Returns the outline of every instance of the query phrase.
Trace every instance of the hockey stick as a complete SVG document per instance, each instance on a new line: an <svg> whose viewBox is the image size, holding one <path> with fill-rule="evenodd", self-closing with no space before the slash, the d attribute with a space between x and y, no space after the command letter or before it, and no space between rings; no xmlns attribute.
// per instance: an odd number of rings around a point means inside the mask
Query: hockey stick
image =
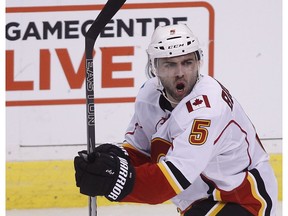
<svg viewBox="0 0 288 216"><path fill-rule="evenodd" d="M126 0L108 0L107 2L101 11L92 24L85 36L85 44L86 66L86 77L85 81L86 87L86 109L87 131L87 150L89 154L95 151L95 117L94 94L94 81L93 58L93 52L95 43L98 36L107 24L122 6ZM96 197L89 197L89 216L97 216L97 208Z"/></svg>

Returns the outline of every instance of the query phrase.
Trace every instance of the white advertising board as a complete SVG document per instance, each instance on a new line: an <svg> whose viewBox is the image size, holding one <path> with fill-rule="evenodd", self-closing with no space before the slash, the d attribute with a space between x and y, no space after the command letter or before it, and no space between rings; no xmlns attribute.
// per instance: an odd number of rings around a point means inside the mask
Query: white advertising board
<svg viewBox="0 0 288 216"><path fill-rule="evenodd" d="M122 142L127 125L134 111L134 100L140 87L146 81L145 68L147 61L146 50L153 30L159 25L178 23L186 23L199 38L204 54L204 62L201 72L218 78L241 103L255 125L261 138L277 140L282 138L281 79L281 24L281 14L281 1L234 1L212 1L164 1L128 1L108 24L99 36L95 46L94 64L96 123L96 142ZM6 134L7 160L69 159L78 150L85 148L86 138L84 44L84 34L103 6L104 1L92 5L90 1L85 2L63 5L58 1L53 1L48 5L27 1L24 6L21 2L8 3L6 9ZM267 13L271 14L268 20Z"/></svg>

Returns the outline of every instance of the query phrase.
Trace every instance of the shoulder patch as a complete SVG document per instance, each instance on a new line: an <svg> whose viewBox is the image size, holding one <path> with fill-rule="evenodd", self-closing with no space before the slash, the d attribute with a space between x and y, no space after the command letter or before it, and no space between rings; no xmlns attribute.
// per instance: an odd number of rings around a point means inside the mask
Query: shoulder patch
<svg viewBox="0 0 288 216"><path fill-rule="evenodd" d="M189 113L201 108L207 107L210 108L210 105L207 95L200 95L196 97L195 97L186 103L186 106Z"/></svg>

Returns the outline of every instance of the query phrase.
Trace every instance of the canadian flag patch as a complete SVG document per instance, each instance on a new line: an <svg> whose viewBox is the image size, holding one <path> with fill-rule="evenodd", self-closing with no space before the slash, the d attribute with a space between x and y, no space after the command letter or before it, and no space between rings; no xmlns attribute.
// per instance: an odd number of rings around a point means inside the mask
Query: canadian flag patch
<svg viewBox="0 0 288 216"><path fill-rule="evenodd" d="M207 95L201 95L199 96L198 96L192 99L186 103L186 107L187 107L189 113L196 110L201 108L208 107L210 108L210 105Z"/></svg>

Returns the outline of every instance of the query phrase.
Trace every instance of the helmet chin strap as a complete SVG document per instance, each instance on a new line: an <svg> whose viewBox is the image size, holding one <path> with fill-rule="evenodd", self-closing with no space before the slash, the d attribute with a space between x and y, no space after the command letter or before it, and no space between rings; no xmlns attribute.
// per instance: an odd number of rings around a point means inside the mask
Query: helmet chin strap
<svg viewBox="0 0 288 216"><path fill-rule="evenodd" d="M170 102L172 107L174 107L179 104L179 102L171 101L173 100L169 99L164 90L161 90L159 89L161 93L164 97L164 98Z"/></svg>
<svg viewBox="0 0 288 216"><path fill-rule="evenodd" d="M168 98L168 97L165 91L164 87L161 82L161 81L157 75L158 83L158 88L157 88L164 97L165 99L171 103L171 105L173 108L176 107L177 104L178 106L179 102L176 102Z"/></svg>

